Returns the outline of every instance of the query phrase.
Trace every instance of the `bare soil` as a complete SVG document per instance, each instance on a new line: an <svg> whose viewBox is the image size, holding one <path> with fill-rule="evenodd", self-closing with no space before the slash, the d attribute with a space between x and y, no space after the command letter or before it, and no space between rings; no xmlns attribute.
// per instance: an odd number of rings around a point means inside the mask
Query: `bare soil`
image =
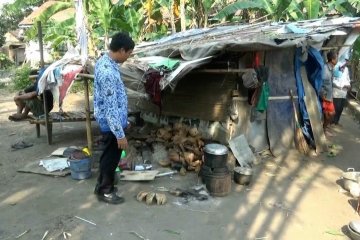
<svg viewBox="0 0 360 240"><path fill-rule="evenodd" d="M159 187L174 187L187 188L198 184L199 180L194 173L188 173L185 177L179 176L158 178L154 181L144 183L120 182L118 186L121 194L127 200L124 204L115 206L98 202L93 192L97 174L88 180L76 181L69 176L56 178L17 172L24 164L46 156L59 147L75 145L82 146L86 145L85 123L67 123L53 125L54 145L48 146L43 127L41 138L36 138L35 126L22 122L15 123L7 120L8 115L16 111L12 99L13 94L0 88L0 239L12 239L29 229L20 239L42 239L44 233L48 231L47 239L64 239L63 234L64 230L72 235L69 239L115 239L134 240L143 238L151 240L192 239L223 239L232 240L243 239L290 240L303 239L318 240L347 239L346 225L352 220L360 219L354 210L357 201L342 191L338 183L342 172L349 167L360 169L359 153L360 143L360 131L359 126L346 111L341 119L344 128L335 128L331 142L340 149L336 157L328 157L325 153L317 157L310 158L301 156L293 149L282 156L264 161L256 166L253 181L249 187L233 184L231 194L221 198L212 198L205 202L191 201L185 204L178 198L167 194L168 202L165 206L150 206L137 202L135 195L141 190L155 190ZM70 94L66 100L65 110L83 109L83 94ZM10 145L20 139L33 143L33 147L15 151L10 151ZM73 217L78 216L96 223L96 226ZM95 123L94 132L98 132Z"/></svg>

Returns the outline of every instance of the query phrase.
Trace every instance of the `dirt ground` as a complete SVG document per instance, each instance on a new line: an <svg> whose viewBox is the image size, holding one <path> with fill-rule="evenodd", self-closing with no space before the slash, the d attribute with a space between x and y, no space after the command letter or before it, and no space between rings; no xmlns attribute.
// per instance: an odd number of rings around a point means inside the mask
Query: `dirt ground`
<svg viewBox="0 0 360 240"><path fill-rule="evenodd" d="M189 173L184 177L178 176L157 178L154 182L140 183L121 182L118 186L121 194L127 200L124 204L115 206L98 202L93 193L96 177L80 181L73 180L70 176L57 178L17 172L24 164L46 156L59 147L75 145L82 146L86 145L85 123L54 124L54 145L48 146L43 127L41 138L36 138L35 126L31 125L26 122L14 123L6 119L15 109L12 100L12 94L4 89L0 89L0 232L0 239L12 239L28 230L20 239L42 239L44 233L48 231L47 239L63 239L63 231L71 233L70 239L122 239L126 240L147 239L151 240L192 239L225 239L229 240L246 239L286 240L307 239L315 240L348 239L345 227L352 220L360 219L354 209L356 200L339 190L338 180L342 172L349 167L360 169L358 158L360 143L360 131L359 126L346 111L341 122L346 127L334 129L336 137L331 138L331 142L342 148L336 157L328 157L325 153L315 158L302 157L293 149L283 156L264 161L256 166L253 181L250 186L245 187L233 184L231 194L222 198L212 198L204 202L192 201L185 203L178 198L167 194L169 202L163 206L148 206L135 200L135 195L141 190L154 190L158 187L178 187L187 188L198 184L199 180L195 174ZM65 111L82 107L82 95L71 94L66 101L74 104L65 106ZM33 147L11 152L10 145L20 139L33 143ZM96 227L74 217L78 216L96 223Z"/></svg>

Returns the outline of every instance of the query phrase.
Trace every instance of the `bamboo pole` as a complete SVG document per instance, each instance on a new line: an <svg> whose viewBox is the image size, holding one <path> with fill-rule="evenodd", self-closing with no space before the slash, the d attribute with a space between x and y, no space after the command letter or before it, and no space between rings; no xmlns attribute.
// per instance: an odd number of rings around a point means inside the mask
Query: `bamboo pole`
<svg viewBox="0 0 360 240"><path fill-rule="evenodd" d="M86 120L86 124L87 140L88 148L91 154L92 154L93 146L92 133L91 128L90 109L89 92L88 79L84 77L83 79L84 83L85 91L85 108ZM86 75L88 75L87 73Z"/></svg>
<svg viewBox="0 0 360 240"><path fill-rule="evenodd" d="M48 109L47 104L49 103L47 103L45 95L45 90L43 93L44 110L45 116L45 124L47 135L47 140L49 145L53 144L52 143L52 123L49 123L49 118L47 110ZM41 21L37 21L38 33L39 48L40 54L40 67L43 68L44 66L44 62L43 45L42 32L42 28ZM38 126L37 127L38 129Z"/></svg>

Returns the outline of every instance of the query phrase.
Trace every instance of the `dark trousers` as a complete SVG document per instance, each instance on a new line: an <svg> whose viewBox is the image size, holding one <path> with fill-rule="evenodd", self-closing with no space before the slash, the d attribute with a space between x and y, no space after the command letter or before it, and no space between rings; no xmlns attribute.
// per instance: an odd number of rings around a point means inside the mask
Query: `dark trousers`
<svg viewBox="0 0 360 240"><path fill-rule="evenodd" d="M333 101L335 109L335 114L333 119L333 123L338 124L340 119L340 117L343 111L344 107L346 103L346 99L344 98L333 98Z"/></svg>
<svg viewBox="0 0 360 240"><path fill-rule="evenodd" d="M120 160L122 150L118 149L117 140L113 133L109 132L104 134L103 139L105 147L102 154L100 158L100 164L99 171L100 169L100 174L98 178L98 194L106 194L110 193L114 191L114 187L115 171L117 167Z"/></svg>

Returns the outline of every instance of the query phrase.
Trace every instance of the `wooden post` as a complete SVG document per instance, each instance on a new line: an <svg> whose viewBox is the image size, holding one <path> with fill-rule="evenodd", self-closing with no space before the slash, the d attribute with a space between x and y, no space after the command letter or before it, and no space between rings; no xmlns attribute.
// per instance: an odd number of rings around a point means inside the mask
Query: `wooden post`
<svg viewBox="0 0 360 240"><path fill-rule="evenodd" d="M83 77L85 78L83 78L85 90L85 108L86 120L86 124L87 138L88 148L91 154L92 154L93 148L91 125L90 110L89 93L88 78Z"/></svg>
<svg viewBox="0 0 360 240"><path fill-rule="evenodd" d="M43 93L44 110L45 116L45 124L47 135L47 140L49 145L53 144L52 143L52 123L49 123L49 118L47 110L47 103L45 95L45 90ZM43 44L42 35L42 26L40 21L37 22L38 32L39 49L40 53L40 67L43 68L44 66Z"/></svg>

